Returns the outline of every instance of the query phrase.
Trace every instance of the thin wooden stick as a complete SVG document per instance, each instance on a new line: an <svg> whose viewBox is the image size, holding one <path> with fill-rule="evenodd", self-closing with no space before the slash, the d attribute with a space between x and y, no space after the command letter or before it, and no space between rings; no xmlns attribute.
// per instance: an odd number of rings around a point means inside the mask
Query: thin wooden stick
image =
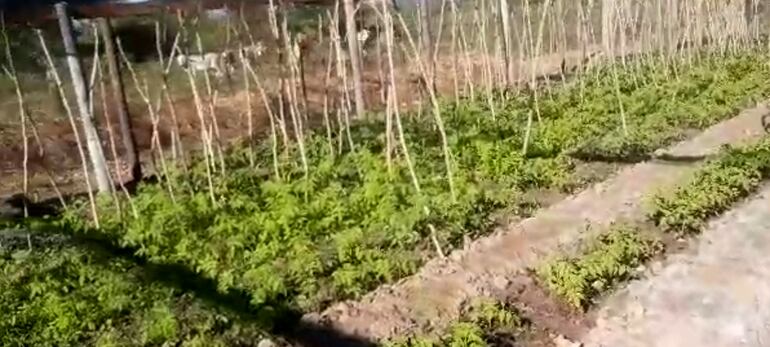
<svg viewBox="0 0 770 347"><path fill-rule="evenodd" d="M345 132L346 134L351 152L355 148L350 129L350 117L349 115L351 108L346 65L343 60L344 55L341 44L341 38L336 26L330 26L332 40L334 43L336 58L336 67L337 77L342 79L342 82L340 86L340 94L342 110L344 117ZM339 11L338 6L335 9L334 16L330 20L331 23L337 23L339 19Z"/></svg>
<svg viewBox="0 0 770 347"><path fill-rule="evenodd" d="M300 153L301 160L305 174L309 175L309 166L304 144L303 126L301 120L301 116L297 104L295 71L297 58L293 49L288 31L288 26L285 14L281 13L281 30L283 42L283 46L287 58L286 61L289 73L288 80L284 85L285 93L289 100L289 112L292 119L292 123L294 127L294 131Z"/></svg>
<svg viewBox="0 0 770 347"><path fill-rule="evenodd" d="M166 103L170 113L172 122L172 131L171 135L172 145L172 154L175 161L180 159L183 169L187 170L187 165L185 157L184 147L181 138L179 124L175 105L171 96L171 90L168 83L168 76L177 51L180 37L180 33L176 32L173 42L171 52L169 53L168 64L164 66L164 56L160 39L159 23L156 21L156 48L158 56L158 60L159 66L162 70L161 77L162 88L161 93L164 95Z"/></svg>
<svg viewBox="0 0 770 347"><path fill-rule="evenodd" d="M97 66L99 70L99 87L103 111L103 115L107 129L110 146L110 151L113 157L118 182L122 192L123 192L132 210L134 218L138 218L138 213L133 203L133 199L125 186L121 173L120 160L117 149L114 132L108 111L108 106L106 94L106 86L101 61L98 61ZM121 208L120 201L116 198L116 204L119 214L122 215L120 211Z"/></svg>
<svg viewBox="0 0 770 347"><path fill-rule="evenodd" d="M152 105L149 95L149 90L146 80L144 83L140 83L137 73L127 56L122 45L121 38L116 38L116 45L122 59L126 65L132 79L135 87L140 97L146 105L152 124L152 142L155 144L160 161L168 192L171 199L175 202L175 196L168 168L158 134L158 128L159 120L158 111Z"/></svg>
<svg viewBox="0 0 770 347"><path fill-rule="evenodd" d="M441 116L441 112L435 92L432 88L427 88L430 97L430 101L432 105L434 118L442 139L442 146L444 154L445 164L447 171L448 182L453 203L457 199L454 182L452 167L452 158L445 129L443 120ZM424 78L427 80L428 76L425 68L420 57L413 39L410 34L402 16L398 13L398 17L402 27L406 33L406 36L412 50L412 57L418 62L418 66Z"/></svg>
<svg viewBox="0 0 770 347"><path fill-rule="evenodd" d="M16 70L13 55L10 47L10 43L7 32L4 15L0 17L2 21L2 33L4 44L4 50L7 64L2 67L5 73L12 81L16 95L18 104L21 130L22 135L23 149L22 169L23 173L22 191L24 195L23 204L23 214L25 218L29 216L27 201L29 194L29 172L28 168L29 158L29 144L27 130L27 124L28 114L24 96Z"/></svg>
<svg viewBox="0 0 770 347"><path fill-rule="evenodd" d="M216 114L215 101L218 95L218 90L214 90L209 76L208 69L203 72L206 89L206 98L209 118L213 129L213 135L210 146L216 143L216 153L218 157L220 165L220 174L225 175L226 170L224 156L224 148ZM196 39L196 43L199 54L203 56L203 50L202 41L198 32L195 33ZM215 164L212 168L216 168Z"/></svg>
<svg viewBox="0 0 770 347"><path fill-rule="evenodd" d="M266 93L263 87L260 79L247 59L241 54L242 63L253 79L259 92L264 106L268 114L271 130L271 140L274 171L277 180L281 179L278 160L278 144L274 112L271 107Z"/></svg>
<svg viewBox="0 0 770 347"><path fill-rule="evenodd" d="M326 60L326 70L324 82L324 99L323 110L324 124L326 129L330 155L333 159L335 152L332 137L332 132L329 117L329 100L330 82L332 71L332 66L334 62L334 43L332 38L330 37L328 44L328 52ZM330 36L332 35L330 28Z"/></svg>
<svg viewBox="0 0 770 347"><path fill-rule="evenodd" d="M390 12L386 9L384 0L380 5L382 5L386 30L386 48L388 60L390 84L389 85L388 102L390 111L393 113L399 136L399 140L402 150L413 185L417 194L422 194L421 188L415 171L405 138L398 106L398 95L395 80L395 65L393 61L393 46L394 42L393 21ZM437 238L437 234L434 226L429 224L431 238L438 255L442 258L446 257ZM414 43L405 27L403 20L399 15L400 21L406 32L413 50L415 59L420 60ZM430 212L426 206L424 210L426 215L430 215ZM452 188L451 177L450 179L450 189ZM424 72L422 66L420 70Z"/></svg>
<svg viewBox="0 0 770 347"><path fill-rule="evenodd" d="M41 30L37 29L34 31L38 37L40 44L46 58L49 70L56 84L58 92L72 129L74 134L79 154L88 192L94 225L98 228L100 224L92 186L89 177L88 167L79 132L76 125L70 104L66 96L61 78L56 68Z"/></svg>

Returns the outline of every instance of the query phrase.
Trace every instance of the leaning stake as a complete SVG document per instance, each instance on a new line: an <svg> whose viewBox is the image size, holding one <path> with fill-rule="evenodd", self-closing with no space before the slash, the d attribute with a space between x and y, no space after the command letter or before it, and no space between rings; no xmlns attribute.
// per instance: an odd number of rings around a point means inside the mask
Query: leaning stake
<svg viewBox="0 0 770 347"><path fill-rule="evenodd" d="M66 55L81 120L86 139L89 156L99 192L103 193L111 190L110 180L107 172L105 160L98 134L93 122L93 118L89 106L88 95L84 78L76 48L71 25L70 20L67 14L66 3L60 2L55 5L55 8L61 32Z"/></svg>
<svg viewBox="0 0 770 347"><path fill-rule="evenodd" d="M126 100L123 84L121 78L121 72L115 52L115 47L111 24L108 18L98 18L99 27L105 44L105 52L107 64L113 95L113 100L116 105L117 112L123 144L131 174L131 179L134 181L140 180L142 176L141 167L133 133L133 129Z"/></svg>

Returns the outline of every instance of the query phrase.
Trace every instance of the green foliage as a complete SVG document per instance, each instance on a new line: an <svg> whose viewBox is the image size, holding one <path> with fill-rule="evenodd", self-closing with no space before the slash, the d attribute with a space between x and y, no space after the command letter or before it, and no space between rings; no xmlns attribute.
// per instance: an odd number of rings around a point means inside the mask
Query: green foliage
<svg viewBox="0 0 770 347"><path fill-rule="evenodd" d="M106 346L192 345L221 346L237 344L240 339L259 339L261 333L235 323L226 315L206 306L192 296L149 280L142 269L129 261L105 253L72 246L61 246L40 250L11 252L0 250L0 312L4 313L0 325L0 346L81 346L85 345Z"/></svg>
<svg viewBox="0 0 770 347"><path fill-rule="evenodd" d="M569 257L553 260L536 269L536 274L546 287L576 308L584 308L597 296L618 283L632 277L635 268L661 250L662 243L640 235L639 230L625 226L615 226L608 233L600 235L579 257Z"/></svg>
<svg viewBox="0 0 770 347"><path fill-rule="evenodd" d="M662 193L653 197L653 209L649 216L655 223L661 226L664 230L682 235L691 234L700 232L710 218L717 216L725 211L742 198L756 190L761 183L770 173L770 141L764 140L758 144L744 148L726 150L716 159L708 163L696 173L688 183L678 188L671 194Z"/></svg>
<svg viewBox="0 0 770 347"><path fill-rule="evenodd" d="M517 312L496 301L485 299L481 299L473 304L467 311L463 313L462 318L450 326L442 337L436 338L412 336L387 342L384 346L393 347L477 347L496 346L498 341L503 337L512 340L524 330L524 324Z"/></svg>
<svg viewBox="0 0 770 347"><path fill-rule="evenodd" d="M385 161L385 123L382 119L354 122L348 132L331 134L336 153L330 154L325 131L307 132L305 141L308 169L305 173L295 144L279 148L278 175L274 175L271 142L261 143L249 154L250 146L237 146L224 155L228 174L215 173L210 191L205 160L199 160L187 173L177 172L163 179L161 184L144 184L120 214L110 200L100 204L100 232L152 262L179 264L217 283L220 292L235 290L248 293L255 308L290 307L305 311L320 309L337 300L356 297L383 283L394 281L414 272L433 252L429 238L431 226L437 230L436 239L446 251L460 244L465 237L482 235L492 224L490 217L495 211L517 206L523 193L535 189L575 189L574 156L609 158L647 153L682 136L687 128L702 128L730 116L733 111L750 100L766 94L770 72L762 55L747 53L743 56L701 57L692 63L677 63L677 79L659 64L644 63L618 73L630 131L627 138L620 129L619 108L609 70L598 70L580 83L559 86L544 94L540 101L542 121L534 124L529 153L521 153L528 114L534 105L531 95L521 93L496 100L496 118L491 117L486 100L465 99L458 103L442 103L456 194L450 194L440 135L431 119L410 115L403 117L404 133L421 191L415 190L403 153L396 153L390 167ZM257 160L254 168L248 164L251 153ZM165 183L172 185L174 197L169 196ZM355 148L349 148L347 137L351 138ZM160 333L172 334L171 328Z"/></svg>

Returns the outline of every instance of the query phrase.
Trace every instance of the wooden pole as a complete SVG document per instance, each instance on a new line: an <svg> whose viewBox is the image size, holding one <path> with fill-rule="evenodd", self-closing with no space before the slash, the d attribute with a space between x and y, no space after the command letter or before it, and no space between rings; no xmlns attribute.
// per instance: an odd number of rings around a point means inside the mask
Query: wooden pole
<svg viewBox="0 0 770 347"><path fill-rule="evenodd" d="M500 9L501 23L503 35L503 48L505 68L505 82L506 86L510 86L513 81L513 69L511 61L512 57L511 43L512 45L511 36L510 12L508 0L500 0Z"/></svg>
<svg viewBox="0 0 770 347"><path fill-rule="evenodd" d="M55 5L55 10L58 20L62 36L62 40L65 50L67 60L81 120L91 163L99 192L103 193L111 191L110 181L106 166L105 159L96 127L94 126L93 119L89 105L89 96L88 92L76 47L71 25L70 20L67 14L66 3L60 2Z"/></svg>
<svg viewBox="0 0 770 347"><path fill-rule="evenodd" d="M142 172L131 119L128 108L121 76L121 72L115 52L116 52L111 24L109 18L99 18L98 22L105 45L105 52L113 97L113 101L116 107L124 149L126 152L127 160L130 170L132 180L135 181L142 179Z"/></svg>
<svg viewBox="0 0 770 347"><path fill-rule="evenodd" d="M420 0L419 4L420 26L420 36L422 47L423 58L427 68L427 80L425 81L426 87L435 92L435 64L433 64L433 45L431 31L431 13L428 0Z"/></svg>
<svg viewBox="0 0 770 347"><path fill-rule="evenodd" d="M343 0L344 6L346 32L348 47L348 51L350 59L352 73L354 92L356 116L360 119L364 117L365 107L363 94L362 77L361 72L362 68L358 44L356 27L354 18L355 14L354 0Z"/></svg>

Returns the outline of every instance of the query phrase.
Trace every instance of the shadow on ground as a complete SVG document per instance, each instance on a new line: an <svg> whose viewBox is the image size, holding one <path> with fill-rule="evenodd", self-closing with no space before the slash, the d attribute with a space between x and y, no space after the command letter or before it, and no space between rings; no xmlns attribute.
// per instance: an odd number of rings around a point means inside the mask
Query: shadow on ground
<svg viewBox="0 0 770 347"><path fill-rule="evenodd" d="M220 309L233 315L242 322L260 330L269 332L279 340L293 346L312 347L332 346L347 347L373 347L378 345L368 340L344 334L334 329L318 324L305 321L301 319L303 312L279 302L271 302L256 306L251 303L251 297L247 291L232 289L224 293L218 290L216 281L198 274L185 265L174 263L156 263L137 255L137 249L120 246L106 235L93 230L85 232L72 232L44 222L45 227L37 227L31 230L2 231L5 236L20 238L18 244L23 247L30 240L54 240L61 245L65 243L91 250L97 261L103 264L107 264L117 259L127 260L141 268L144 274L143 278L150 283L161 283L185 293L193 293L196 297L212 307Z"/></svg>

